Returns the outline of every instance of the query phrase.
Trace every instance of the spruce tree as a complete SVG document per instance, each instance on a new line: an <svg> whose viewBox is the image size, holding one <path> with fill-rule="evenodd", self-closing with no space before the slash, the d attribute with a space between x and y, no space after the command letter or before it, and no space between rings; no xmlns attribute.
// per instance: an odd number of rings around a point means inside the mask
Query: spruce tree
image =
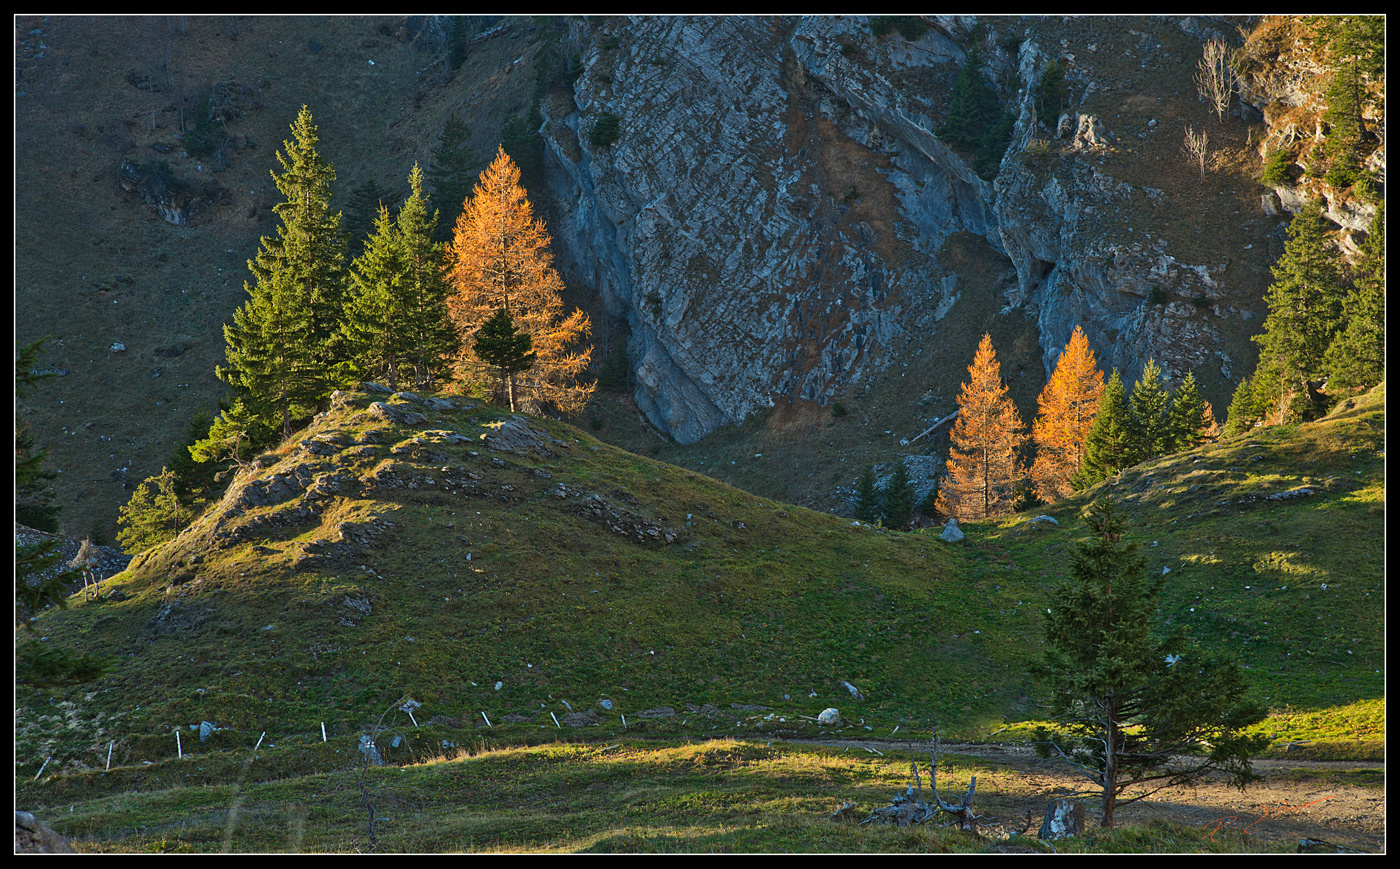
<svg viewBox="0 0 1400 869"><path fill-rule="evenodd" d="M275 237L262 237L259 253L248 264L255 280L244 285L250 299L235 314L233 326L225 326L227 365L217 368L217 375L232 386L247 410L271 425L280 421L284 437L290 436L291 418L311 413L333 390L332 371L337 361L333 342L338 334L345 301L345 241L340 228L341 214L330 211L330 187L336 172L317 152L318 137L309 111L304 105L292 126L293 136L277 156L285 172L271 174L286 200L273 208L282 222Z"/></svg>
<svg viewBox="0 0 1400 869"><path fill-rule="evenodd" d="M1144 366L1141 377L1135 385L1128 401L1127 426L1128 440L1124 466L1131 466L1169 452L1170 437L1168 413L1170 408L1171 396L1163 376L1162 370L1154 360L1149 360Z"/></svg>
<svg viewBox="0 0 1400 869"><path fill-rule="evenodd" d="M403 286L406 270L401 242L387 209L381 206L370 238L363 254L352 263L350 298L342 325L343 354L359 376L368 380L385 373L392 391L399 392L399 364L409 346L405 331L407 320Z"/></svg>
<svg viewBox="0 0 1400 869"><path fill-rule="evenodd" d="M895 460L892 476L885 487L881 515L883 525L888 528L906 528L912 517L914 506L915 488L903 458Z"/></svg>
<svg viewBox="0 0 1400 869"><path fill-rule="evenodd" d="M392 208L396 198L391 190L383 187L373 180L368 180L352 191L343 214L344 228L348 246L348 255L352 258L357 258L362 255L369 239L375 231L375 224L381 207Z"/></svg>
<svg viewBox="0 0 1400 869"><path fill-rule="evenodd" d="M1385 379L1385 283L1384 202L1378 208L1362 248L1362 256L1357 265L1353 288L1342 303L1342 326L1324 355L1323 369L1328 376L1327 389L1329 394L1346 394L1371 388Z"/></svg>
<svg viewBox="0 0 1400 869"><path fill-rule="evenodd" d="M1086 436L1082 468L1073 480L1077 489L1085 489L1117 473L1130 465L1127 461L1129 448L1128 407L1125 391L1119 374L1115 368L1104 388L1093 425Z"/></svg>
<svg viewBox="0 0 1400 869"><path fill-rule="evenodd" d="M873 523L880 518L880 494L873 465L867 464L857 481L856 490L856 501L854 513L854 518L862 522Z"/></svg>
<svg viewBox="0 0 1400 869"><path fill-rule="evenodd" d="M1227 420L1222 432L1223 436L1231 436L1249 431L1261 419L1262 413L1257 409L1252 378L1247 377L1242 379L1234 393L1227 411Z"/></svg>
<svg viewBox="0 0 1400 869"><path fill-rule="evenodd" d="M451 242L456 216L462 213L467 199L477 179L477 159L470 145L470 127L454 113L446 121L426 174L426 179L431 190L432 201L439 212L448 218L435 227L432 240L441 243Z"/></svg>
<svg viewBox="0 0 1400 869"><path fill-rule="evenodd" d="M328 392L328 377L316 343L310 339L313 320L309 304L288 264L278 264L275 270L260 278L256 287L249 290L251 298L235 312L233 324L224 326L227 365L216 367L216 375L233 387L247 409L261 421L260 431L269 431L271 426L279 426L283 438L290 437L292 419L310 415L316 405Z"/></svg>
<svg viewBox="0 0 1400 869"><path fill-rule="evenodd" d="M532 342L529 333L517 331L506 308L501 308L477 330L472 350L484 362L497 370L501 380L501 386L507 405L512 412L517 410L514 374L528 370L535 364L536 354L532 350Z"/></svg>
<svg viewBox="0 0 1400 869"><path fill-rule="evenodd" d="M1323 357L1341 323L1341 306L1346 290L1337 250L1328 237L1328 224L1317 205L1312 203L1292 219L1283 255L1272 269L1274 279L1265 296L1270 311L1263 325L1263 333L1252 338L1260 345L1260 358L1252 381L1257 406L1267 407L1266 417L1280 422L1309 417L1321 409L1308 405L1308 381L1319 379L1323 373Z"/></svg>
<svg viewBox="0 0 1400 869"><path fill-rule="evenodd" d="M1033 670L1051 689L1051 713L1057 727L1038 729L1035 747L1043 757L1065 759L1090 780L1101 793L1102 827L1114 827L1116 807L1145 798L1162 787L1187 784L1222 772L1241 789L1256 778L1249 759L1268 745L1268 736L1244 736L1241 730L1264 719L1267 710L1245 698L1248 686L1238 664L1205 654L1188 644L1181 629L1169 633L1156 630L1157 601L1165 579L1147 580L1146 563L1135 544L1124 539L1127 524L1111 501L1092 504L1087 517L1095 537L1071 549L1069 577L1053 592L1046 618L1046 656Z"/></svg>
<svg viewBox="0 0 1400 869"><path fill-rule="evenodd" d="M1217 434L1218 430L1208 404L1200 394L1192 371L1177 389L1173 397L1167 421L1166 452L1177 452L1194 448Z"/></svg>
<svg viewBox="0 0 1400 869"><path fill-rule="evenodd" d="M15 624L24 626L23 637L17 633L14 668L16 685L40 689L90 681L99 678L111 665L103 656L89 655L77 657L53 644L33 639L34 626L31 620L47 607L66 608L69 586L80 579L80 571L61 567L62 555L56 538L48 538L38 543L22 545L16 539L14 581ZM27 487L40 486L45 474L46 449L34 449L31 441L22 455L17 441L15 468L16 502L17 512ZM44 375L33 374L41 354L42 340L18 350L15 362L15 395L18 404Z"/></svg>
<svg viewBox="0 0 1400 869"><path fill-rule="evenodd" d="M52 492L46 482L57 477L55 472L46 467L47 448L38 448L29 427L21 418L21 406L25 395L39 379L53 375L33 373L41 357L45 338L18 350L15 365L15 521L27 527L53 534L58 533L60 508L55 504Z"/></svg>
<svg viewBox="0 0 1400 869"><path fill-rule="evenodd" d="M445 269L445 247L434 240L439 220L439 210L429 211L429 201L423 189L423 173L416 164L409 175L410 195L400 209L396 222L405 268L403 286L406 302L407 333L409 340L405 358L413 367L415 388L423 388L437 379L447 366L457 346L458 337L448 313L447 300L451 293Z"/></svg>
<svg viewBox="0 0 1400 869"><path fill-rule="evenodd" d="M198 516L198 506L183 504L176 491L176 477L168 468L162 468L162 473L144 480L133 493L129 503L119 509L119 521L125 527L117 535L125 551L131 554L139 554L173 539Z"/></svg>

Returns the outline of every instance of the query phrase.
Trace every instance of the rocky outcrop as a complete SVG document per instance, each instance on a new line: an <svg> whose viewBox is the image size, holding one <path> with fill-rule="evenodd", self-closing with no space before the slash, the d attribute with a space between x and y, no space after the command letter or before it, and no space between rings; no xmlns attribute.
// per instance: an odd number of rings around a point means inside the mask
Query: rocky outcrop
<svg viewBox="0 0 1400 869"><path fill-rule="evenodd" d="M933 313L956 288L956 276L939 268L932 252L954 231L986 232L993 224L988 187L932 134L934 103L911 81L952 78L961 49L935 30L914 43L874 40L862 19L679 18L632 19L578 27L585 70L570 94L545 101L544 133L562 213L554 223L564 270L599 291L610 314L628 319L637 403L653 424L685 444L788 395L825 404L837 389L862 382L903 331L934 320ZM619 118L619 137L607 145L589 140L595 122L609 113ZM841 49L859 42L869 60L853 60Z"/></svg>
<svg viewBox="0 0 1400 869"><path fill-rule="evenodd" d="M1076 325L1083 325L1105 369L1120 368L1129 378L1154 357L1172 378L1209 365L1216 383L1231 380L1243 364L1221 352L1223 332L1246 329L1237 312L1222 316L1227 261L1175 246L1151 226L1178 220L1162 211L1164 191L1123 181L1102 166L1104 154L1123 147L1123 132L1083 99L1102 87L1093 55L1119 62L1121 44L1142 60L1119 88L1147 87L1164 63L1162 43L1173 37L1188 55L1229 21L1093 21L1077 59L1057 28L1040 33L1031 20L995 21L974 37L975 19L926 16L927 31L919 39L875 38L865 18L618 18L573 24L583 72L569 89L555 90L541 105L550 183L560 207L552 221L561 267L573 281L596 289L609 316L627 321L636 402L652 425L685 444L785 398L819 402L872 380L910 335L934 335L960 295L960 274L940 259L945 241L958 232L979 236L1014 265L1016 280L1004 302L1036 319L1047 375ZM937 135L966 46L976 37L988 62L987 76L1019 120L994 182L982 178ZM1068 64L1073 106L1061 119L1037 119L1034 84L1051 60ZM1054 156L1040 164L1025 155L1037 137ZM593 135L602 120L616 123L616 135Z"/></svg>
<svg viewBox="0 0 1400 869"><path fill-rule="evenodd" d="M134 193L166 222L179 226L187 225L192 217L208 207L229 200L228 192L216 181L211 180L198 190L172 174L167 165L134 163L123 159L118 172L119 183L125 191Z"/></svg>

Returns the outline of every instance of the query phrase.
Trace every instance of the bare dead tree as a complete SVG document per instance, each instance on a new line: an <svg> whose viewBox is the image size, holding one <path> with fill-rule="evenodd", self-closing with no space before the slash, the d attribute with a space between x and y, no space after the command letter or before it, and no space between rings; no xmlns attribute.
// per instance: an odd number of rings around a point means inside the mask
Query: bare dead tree
<svg viewBox="0 0 1400 869"><path fill-rule="evenodd" d="M1234 86L1234 74L1229 63L1230 51L1223 41L1213 38L1203 48L1203 56L1198 63L1194 79L1199 94L1217 113L1219 122L1223 124L1223 114L1228 110Z"/></svg>
<svg viewBox="0 0 1400 869"><path fill-rule="evenodd" d="M1208 153L1208 137L1204 130L1197 133L1189 124L1185 129L1182 150L1189 160L1198 164L1202 181L1204 180L1205 166Z"/></svg>

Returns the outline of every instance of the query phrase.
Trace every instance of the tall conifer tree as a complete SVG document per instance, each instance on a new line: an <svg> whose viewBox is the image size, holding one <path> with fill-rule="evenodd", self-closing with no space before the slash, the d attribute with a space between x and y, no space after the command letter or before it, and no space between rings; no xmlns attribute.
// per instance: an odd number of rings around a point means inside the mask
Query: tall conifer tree
<svg viewBox="0 0 1400 869"><path fill-rule="evenodd" d="M387 209L381 204L372 234L367 241L364 252L352 263L350 299L342 326L345 356L360 376L377 377L382 371L394 392L399 391L399 366L410 346L406 333L407 314L403 287L406 269L401 241Z"/></svg>
<svg viewBox="0 0 1400 869"><path fill-rule="evenodd" d="M410 346L405 358L413 365L415 386L422 389L439 377L457 346L457 335L448 313L447 300L452 292L447 278L444 245L434 241L440 213L437 209L429 211L429 200L423 189L424 176L416 164L409 177L411 195L403 204L396 221L406 269L404 280Z"/></svg>
<svg viewBox="0 0 1400 869"><path fill-rule="evenodd" d="M1171 397L1160 366L1153 360L1149 360L1144 366L1141 377L1134 386L1128 402L1127 424L1128 440L1125 466L1130 466L1167 453L1170 442L1168 413L1170 409Z"/></svg>
<svg viewBox="0 0 1400 869"><path fill-rule="evenodd" d="M1176 452L1193 448L1218 435L1219 429L1209 404L1200 394L1192 371L1175 391L1168 416L1166 452Z"/></svg>
<svg viewBox="0 0 1400 869"><path fill-rule="evenodd" d="M275 237L262 237L259 253L248 263L255 282L244 286L250 298L235 315L233 326L225 326L227 365L217 369L218 376L233 387L247 410L271 422L279 416L284 438L289 435L292 415L309 412L333 391L331 372L335 363L333 340L339 330L345 295L344 255L346 243L340 228L340 214L330 211L330 185L335 179L335 169L322 160L316 149L318 137L309 111L304 105L292 127L293 137L276 156L285 171L271 175L286 200L273 208L282 222Z"/></svg>
<svg viewBox="0 0 1400 869"><path fill-rule="evenodd" d="M1095 502L1087 517L1096 537L1071 548L1070 577L1054 590L1046 620L1046 656L1032 671L1051 687L1051 714L1063 731L1039 728L1035 745L1042 756L1066 759L1101 791L1102 827L1114 827L1117 806L1139 800L1164 786L1192 782L1222 771L1239 788L1256 779L1249 758L1268 745L1268 736L1246 736L1241 731L1264 718L1267 710L1245 698L1248 685L1238 665L1192 648L1181 631L1154 631L1158 597L1164 580L1150 581L1136 544L1123 540L1127 524L1111 503Z"/></svg>
<svg viewBox="0 0 1400 869"><path fill-rule="evenodd" d="M1037 450L1031 474L1040 498L1049 503L1073 493L1072 479L1082 468L1086 441L1093 424L1104 389L1102 373L1098 369L1096 359L1082 330L1077 325L1039 399L1039 414L1033 424L1033 435Z"/></svg>
<svg viewBox="0 0 1400 869"><path fill-rule="evenodd" d="M455 224L454 217L463 211L477 177L477 160L469 141L471 128L454 113L446 121L426 174L426 179L432 191L432 200L439 212L449 217L435 228L433 240L442 243L450 242Z"/></svg>
<svg viewBox="0 0 1400 869"><path fill-rule="evenodd" d="M883 525L888 528L902 529L908 525L912 517L914 506L915 487L909 476L907 467L902 457L896 459L891 477L885 488L883 509L881 513Z"/></svg>
<svg viewBox="0 0 1400 869"><path fill-rule="evenodd" d="M1353 288L1343 301L1342 326L1324 355L1323 368L1328 375L1327 390L1329 394L1343 394L1371 388L1385 379L1385 244L1384 203L1380 204L1362 248L1362 256L1357 265Z"/></svg>
<svg viewBox="0 0 1400 869"><path fill-rule="evenodd" d="M939 491L938 509L943 515L961 519L982 519L1009 512L1015 499L1015 487L1025 475L1018 454L1026 439L1018 412L1008 396L989 335L984 335L969 371L970 379L962 385L958 400L960 411L952 430L947 472Z"/></svg>
<svg viewBox="0 0 1400 869"><path fill-rule="evenodd" d="M519 184L520 172L502 148L483 174L457 223L448 253L449 273L454 292L447 304L461 342L457 361L460 379L469 383L488 383L495 373L472 352L477 330L500 309L504 309L516 328L529 333L537 359L533 367L519 375L517 385L536 409L552 406L565 413L581 412L595 384L581 384L593 348L575 349L589 333L589 318L579 310L565 316L561 296L564 283L552 266L549 239L542 221L535 219L524 189Z"/></svg>
<svg viewBox="0 0 1400 869"><path fill-rule="evenodd" d="M872 464L867 464L857 481L856 490L856 500L854 512L854 518L860 521L870 523L876 522L880 515L880 493L874 468Z"/></svg>
<svg viewBox="0 0 1400 869"><path fill-rule="evenodd" d="M1317 408L1306 407L1309 392L1306 383L1323 375L1323 357L1341 323L1341 305L1346 291L1337 251L1328 237L1327 222L1316 204L1311 204L1293 218L1283 254L1272 269L1274 280L1266 294L1269 311L1261 334L1253 338L1260 346L1260 358L1252 381L1257 404L1267 406L1266 419L1282 422L1316 412ZM1300 412L1293 406L1301 399L1306 408Z"/></svg>
<svg viewBox="0 0 1400 869"><path fill-rule="evenodd" d="M1128 406L1125 391L1118 371L1114 370L1104 388L1093 424L1086 439L1084 457L1081 470L1074 480L1077 489L1085 489L1115 474L1127 465L1129 433L1127 423Z"/></svg>

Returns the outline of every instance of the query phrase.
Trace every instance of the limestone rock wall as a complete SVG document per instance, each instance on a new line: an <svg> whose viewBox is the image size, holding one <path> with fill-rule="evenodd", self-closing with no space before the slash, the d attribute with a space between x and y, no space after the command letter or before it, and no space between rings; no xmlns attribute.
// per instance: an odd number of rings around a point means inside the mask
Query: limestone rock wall
<svg viewBox="0 0 1400 869"><path fill-rule="evenodd" d="M1250 314L1231 308L1225 260L1170 241L1152 225L1180 220L1162 209L1167 194L1140 179L1130 184L1103 168L1102 154L1124 144L1121 115L1110 122L1084 106L1100 84L1092 50L1069 64L1075 107L1056 123L1055 159L1041 164L1024 157L1037 128L1032 87L1048 62L1069 54L1056 26L992 18L993 35L983 39L989 78L1020 119L994 184L982 179L936 135L975 19L928 16L929 30L918 40L874 39L865 18L615 18L573 24L583 70L569 92L551 94L542 109L550 183L561 210L552 223L563 269L574 281L597 289L609 315L627 319L637 404L656 427L686 444L787 396L825 403L836 393L870 381L911 333L935 334L959 295L959 275L939 263L939 249L953 233L975 233L1012 260L1018 279L1004 301L1036 318L1047 376L1075 325L1084 326L1103 363L1131 377L1152 357L1173 377L1208 366L1217 384L1238 376L1247 363L1224 352L1225 336L1245 329ZM1100 59L1136 52L1128 88L1149 88L1164 60L1163 28L1190 62L1211 29L1192 19L1176 23L1091 21L1113 45ZM615 141L594 140L594 124L610 116L618 121Z"/></svg>

